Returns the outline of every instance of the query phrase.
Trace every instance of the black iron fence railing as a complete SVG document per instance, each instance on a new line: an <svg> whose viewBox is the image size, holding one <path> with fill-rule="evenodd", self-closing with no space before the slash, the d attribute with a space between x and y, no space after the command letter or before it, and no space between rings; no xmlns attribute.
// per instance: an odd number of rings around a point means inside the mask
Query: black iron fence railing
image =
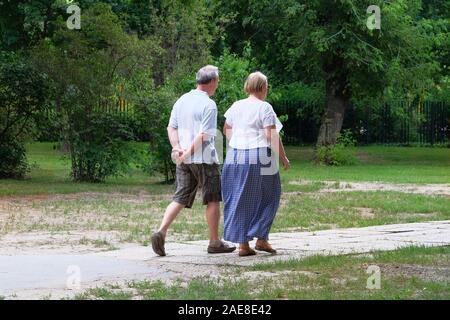
<svg viewBox="0 0 450 320"><path fill-rule="evenodd" d="M450 105L443 102L408 103L404 101L397 101L391 103L387 103L380 107L374 108L368 106L364 108L355 108L351 105L346 112L342 129L350 130L359 144L371 144L375 143L386 144L448 144L450 140ZM288 115L288 119L284 123L284 143L295 145L315 143L319 131L323 107L298 101L288 101L282 103L274 104L274 108L278 115Z"/></svg>

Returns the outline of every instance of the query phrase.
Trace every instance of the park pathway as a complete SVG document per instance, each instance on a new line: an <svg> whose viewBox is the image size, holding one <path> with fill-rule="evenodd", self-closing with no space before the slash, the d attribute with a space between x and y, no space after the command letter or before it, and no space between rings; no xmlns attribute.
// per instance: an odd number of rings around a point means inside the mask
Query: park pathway
<svg viewBox="0 0 450 320"><path fill-rule="evenodd" d="M197 241L166 244L167 257L157 257L148 246L125 245L116 250L82 254L40 254L38 248L33 254L13 255L0 255L0 296L23 299L56 298L71 296L88 288L108 283L116 283L127 280L158 280L169 281L181 278L186 280L200 276L216 276L224 272L224 268L230 270L229 266L244 266L316 255L335 255L357 253L364 253L376 250L392 250L411 245L430 246L441 246L450 245L450 221L434 221L428 222L377 226L362 228L339 229L311 232L279 233L271 233L271 242L278 251L276 255L259 252L257 256L241 258L236 253L228 254L210 255L206 253L207 241ZM80 279L80 288L76 289L77 279ZM68 290L67 284L74 287Z"/></svg>

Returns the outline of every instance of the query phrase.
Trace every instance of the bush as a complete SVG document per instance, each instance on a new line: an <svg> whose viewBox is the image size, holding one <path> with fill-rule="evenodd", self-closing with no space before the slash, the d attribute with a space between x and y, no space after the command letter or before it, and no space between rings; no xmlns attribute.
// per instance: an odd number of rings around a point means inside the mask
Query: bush
<svg viewBox="0 0 450 320"><path fill-rule="evenodd" d="M29 166L27 161L26 152L24 145L20 142L15 139L0 139L0 178L14 178L12 179L23 178L29 171Z"/></svg>
<svg viewBox="0 0 450 320"><path fill-rule="evenodd" d="M142 154L139 160L139 166L146 173L151 174L160 173L164 175L166 183L173 181L175 177L175 165L171 158L171 147L167 132L167 127L173 105L178 97L173 83L168 80L165 85L158 88L153 88L147 91L147 96L140 99L136 99L134 102L136 109L136 115L145 129L143 133L148 136L149 148L146 153Z"/></svg>
<svg viewBox="0 0 450 320"><path fill-rule="evenodd" d="M355 155L353 147L355 146L356 140L354 139L350 130L343 130L338 136L336 145L325 145L321 146L316 149L316 157L315 162L326 165L335 166L352 165L357 163L357 159Z"/></svg>
<svg viewBox="0 0 450 320"><path fill-rule="evenodd" d="M45 82L45 78L31 66L27 62L23 57L13 53L4 53L0 52L0 162L0 178L22 178L29 171L29 167L27 163L26 152L24 145L24 141L32 135L33 121L37 115L45 108L45 100L47 96L47 88Z"/></svg>
<svg viewBox="0 0 450 320"><path fill-rule="evenodd" d="M76 127L73 132L69 137L70 154L72 165L72 178L77 181L100 182L109 176L117 176L128 172L130 168L129 164L136 155L134 148L128 141L133 138L129 127L123 125L119 119L120 115L116 115L105 113L94 113L86 115L80 115L77 121L72 124Z"/></svg>

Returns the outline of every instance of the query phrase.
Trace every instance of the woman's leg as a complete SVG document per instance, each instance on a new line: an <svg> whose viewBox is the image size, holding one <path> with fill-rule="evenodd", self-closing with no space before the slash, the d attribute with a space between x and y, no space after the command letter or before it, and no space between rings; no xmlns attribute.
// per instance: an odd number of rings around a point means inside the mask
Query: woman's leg
<svg viewBox="0 0 450 320"><path fill-rule="evenodd" d="M243 242L245 243L240 243L239 252L239 256L247 256L256 255L256 251L255 251L252 249L250 247L248 242Z"/></svg>
<svg viewBox="0 0 450 320"><path fill-rule="evenodd" d="M249 236L252 236L262 240L268 240L270 230L276 215L279 206L281 194L281 187L279 174L268 176L262 176L261 182L262 184L261 191L262 195L257 214L253 218L249 232Z"/></svg>
<svg viewBox="0 0 450 320"><path fill-rule="evenodd" d="M236 243L246 243L254 238L247 236L251 221L259 206L260 198L260 193L258 190L255 195L255 185L260 183L254 179L259 179L259 176L255 177L253 173L255 165L250 165L248 159L248 150L230 150L227 156L222 172L222 189L224 205L224 240ZM244 159L245 161L235 161L236 157L240 160Z"/></svg>

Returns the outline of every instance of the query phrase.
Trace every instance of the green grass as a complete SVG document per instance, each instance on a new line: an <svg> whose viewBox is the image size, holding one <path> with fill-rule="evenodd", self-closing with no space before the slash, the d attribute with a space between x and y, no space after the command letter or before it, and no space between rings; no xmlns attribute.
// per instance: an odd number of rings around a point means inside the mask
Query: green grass
<svg viewBox="0 0 450 320"><path fill-rule="evenodd" d="M106 300L128 300L132 298L132 294L128 292L121 291L115 292L111 289L103 288L94 288L89 290L82 294L80 294L74 297L75 300L87 300L93 297L97 299Z"/></svg>
<svg viewBox="0 0 450 320"><path fill-rule="evenodd" d="M352 166L334 167L319 166L312 163L313 153L312 147L287 147L287 153L291 161L291 171L281 173L284 191L300 191L311 192L320 189L320 181L328 180L347 181L380 181L398 183L448 183L450 179L450 149L446 148L401 147L385 146L369 146L356 148L360 163ZM22 181L7 179L0 182L0 196L48 194L61 194L81 192L116 192L136 194L142 191L152 194L170 193L174 186L162 184L163 177L158 175L150 176L137 169L132 169L129 175L115 178L110 178L104 183L97 184L87 183L75 183L70 180L70 164L67 160L63 160L63 154L53 148L54 143L32 143L27 145L28 156L30 163L38 165L32 169L28 178ZM311 184L304 186L293 186L286 184L289 180L314 180ZM141 142L142 149L147 144Z"/></svg>
<svg viewBox="0 0 450 320"><path fill-rule="evenodd" d="M157 281L140 281L130 282L125 290L92 289L80 297L85 299L118 297L129 299L130 289L134 291L132 296L144 299L190 299L194 300L235 299L387 299L450 299L450 246L434 248L409 247L393 251L380 251L362 255L330 256L313 256L302 259L255 265L251 267L242 267L228 270L232 276L226 275L218 279L206 278L195 278L185 283L180 280L170 285ZM370 289L366 287L370 275L367 271L369 266L379 266L381 283L380 289ZM257 277L245 277L250 272Z"/></svg>
<svg viewBox="0 0 450 320"><path fill-rule="evenodd" d="M282 198L282 204L277 213L272 230L274 232L296 229L301 230L316 230L337 228L361 227L399 223L406 223L435 220L445 220L450 219L450 198L443 196L429 196L417 194L411 194L396 192L344 192L340 193L330 193L287 195Z"/></svg>
<svg viewBox="0 0 450 320"><path fill-rule="evenodd" d="M300 148L288 147L287 151L292 161L292 171L282 172L283 188L285 193L271 232L315 230L437 220L450 219L450 197L390 192L358 192L316 193L325 186L324 180L380 180L396 182L450 182L448 159L449 148L411 148L371 146L357 148L361 160L357 166L330 168L311 164L313 148ZM69 163L64 161L61 153L54 149L52 143L33 143L28 145L29 159L39 165L31 171L30 178L22 181L2 180L0 184L0 195L31 196L15 199L16 205L7 211L0 222L0 233L43 231L57 232L74 231L114 231L120 233L119 241L136 242L148 245L148 236L160 223L164 210L170 201L175 186L160 184L161 176L148 176L136 169L129 176L109 179L102 184L75 183L69 180ZM191 210L184 210L171 226L170 241L200 240L208 238L203 206L197 201ZM97 247L114 248L114 244L99 240L81 239ZM290 184L289 180L303 180L305 184ZM39 197L40 194L55 194L51 197ZM86 192L81 195L70 195L79 192Z"/></svg>
<svg viewBox="0 0 450 320"><path fill-rule="evenodd" d="M395 183L416 183L420 184L431 183L449 183L450 179L450 148L442 148L406 147L383 146L366 146L356 148L356 153L360 163L351 166L331 167L316 165L312 163L313 155L313 151L311 147L287 147L286 151L289 158L293 169L283 174L283 181L303 179L318 181L330 180L345 181L379 181Z"/></svg>
<svg viewBox="0 0 450 320"><path fill-rule="evenodd" d="M430 265L450 267L450 246L429 247L417 246L409 246L400 249L389 251L375 251L369 254L344 255L334 256L315 255L301 259L294 259L274 262L272 263L262 263L254 265L248 269L252 271L269 271L273 272L278 271L292 270L323 271L323 270L336 271L336 269L341 269L346 262L359 262L375 264L386 263L409 264L414 264L422 266L428 266Z"/></svg>
<svg viewBox="0 0 450 320"><path fill-rule="evenodd" d="M30 164L34 165L28 177L23 180L3 179L0 183L0 196L56 194L62 194L82 192L104 192L106 193L115 192L137 194L143 191L152 194L171 193L173 186L162 183L163 179L159 176L150 176L135 168L131 170L129 174L121 177L113 177L109 178L103 183L82 183L70 181L70 162L64 158L64 154L54 149L54 143L33 143L27 145L28 159Z"/></svg>

